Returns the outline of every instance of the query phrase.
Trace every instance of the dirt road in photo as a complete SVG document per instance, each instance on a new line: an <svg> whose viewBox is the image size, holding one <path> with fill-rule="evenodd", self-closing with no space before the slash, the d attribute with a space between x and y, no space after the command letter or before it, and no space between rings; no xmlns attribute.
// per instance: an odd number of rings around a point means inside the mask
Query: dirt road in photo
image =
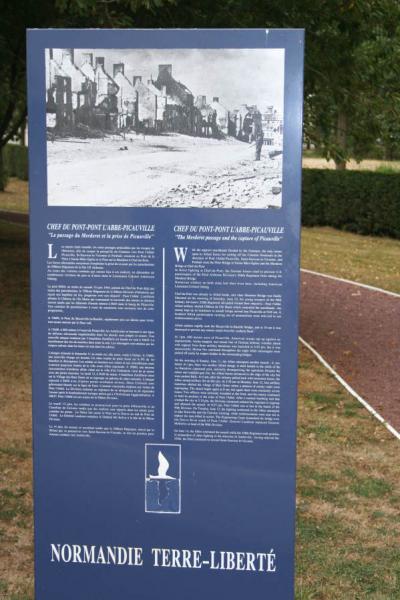
<svg viewBox="0 0 400 600"><path fill-rule="evenodd" d="M301 319L300 328L301 336L319 352L332 367L396 429L400 431L400 395L399 376L400 354L400 298L347 283L322 277L315 274L301 272Z"/></svg>
<svg viewBox="0 0 400 600"><path fill-rule="evenodd" d="M270 157L269 149L264 148L259 163L254 160L255 146L231 138L220 140L174 134L155 136L131 135L125 138L118 136L87 140L63 139L47 142L48 175L48 205L91 206L153 206L249 208L281 207L282 156Z"/></svg>

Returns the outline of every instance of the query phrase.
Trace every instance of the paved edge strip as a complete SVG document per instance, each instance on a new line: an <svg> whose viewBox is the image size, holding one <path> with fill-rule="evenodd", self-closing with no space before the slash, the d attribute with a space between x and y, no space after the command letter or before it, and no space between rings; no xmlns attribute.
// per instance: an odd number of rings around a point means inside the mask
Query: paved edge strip
<svg viewBox="0 0 400 600"><path fill-rule="evenodd" d="M314 355L336 379L344 388L368 410L376 419L388 429L393 436L400 440L400 433L391 425L363 398L348 384L318 352L306 341L300 336L299 337L300 341L307 349L311 351Z"/></svg>
<svg viewBox="0 0 400 600"><path fill-rule="evenodd" d="M400 294L384 289L351 280L346 279L307 269L301 268L300 270L305 273L307 273L334 280L353 285L365 288L371 291L379 292L387 294L396 297L400 298Z"/></svg>

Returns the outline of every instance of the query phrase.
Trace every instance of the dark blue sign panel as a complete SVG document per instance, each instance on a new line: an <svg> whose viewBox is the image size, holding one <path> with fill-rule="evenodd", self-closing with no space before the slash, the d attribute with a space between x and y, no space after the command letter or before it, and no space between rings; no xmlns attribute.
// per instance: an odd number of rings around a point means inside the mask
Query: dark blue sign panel
<svg viewBox="0 0 400 600"><path fill-rule="evenodd" d="M303 35L299 30L35 30L28 33L31 214L31 236L36 593L39 600L188 599L261 597L285 600L293 599L294 566L295 470Z"/></svg>

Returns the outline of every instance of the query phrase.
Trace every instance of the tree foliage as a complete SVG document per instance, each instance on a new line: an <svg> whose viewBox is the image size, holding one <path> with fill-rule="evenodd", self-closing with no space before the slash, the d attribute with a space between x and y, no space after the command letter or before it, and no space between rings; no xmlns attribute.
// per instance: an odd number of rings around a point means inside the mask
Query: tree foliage
<svg viewBox="0 0 400 600"><path fill-rule="evenodd" d="M306 138L319 147L328 158L332 158L342 167L350 156L360 157L377 148L388 158L400 155L400 3L396 0L320 0L267 0L226 0L222 3L211 0L26 0L22 3L0 0L1 15L0 32L0 148L12 137L26 117L25 68L25 32L27 27L172 27L240 28L305 27L306 33L304 132Z"/></svg>
<svg viewBox="0 0 400 600"><path fill-rule="evenodd" d="M111 28L140 26L138 16L141 11L145 14L147 13L157 21L157 11L166 6L175 4L175 0L103 0L99 2L98 0L56 0L55 5L59 13L63 20L65 27L71 26L76 27L109 27ZM163 26L159 24L155 27Z"/></svg>
<svg viewBox="0 0 400 600"><path fill-rule="evenodd" d="M309 30L306 58L306 87L305 92L306 114L305 133L323 149L327 158L332 157L339 164L352 156L359 159L376 147L377 140L385 144L389 138L383 131L389 123L388 119L393 108L394 95L400 92L399 64L398 57L400 50L400 4L393 0L345 0L327 4L327 12L316 18L315 28ZM390 119L393 134L394 120ZM396 112L400 108L397 102Z"/></svg>

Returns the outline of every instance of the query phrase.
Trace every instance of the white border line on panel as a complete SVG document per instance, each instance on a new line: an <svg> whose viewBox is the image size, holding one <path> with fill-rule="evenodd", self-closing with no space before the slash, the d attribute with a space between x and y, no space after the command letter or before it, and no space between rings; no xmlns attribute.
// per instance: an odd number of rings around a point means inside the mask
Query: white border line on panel
<svg viewBox="0 0 400 600"><path fill-rule="evenodd" d="M400 294L387 290L366 284L334 276L322 273L307 269L301 268L301 271L307 273L330 279L349 284L357 286L362 287L371 291L379 292L396 297L400 298Z"/></svg>
<svg viewBox="0 0 400 600"><path fill-rule="evenodd" d="M161 435L163 441L165 438L165 247L162 250L162 437Z"/></svg>
<svg viewBox="0 0 400 600"><path fill-rule="evenodd" d="M381 423L400 441L400 433L381 416L374 408L351 387L333 368L313 347L300 336L299 337L300 342L309 350L313 353L316 357L327 369L348 392L356 399Z"/></svg>

